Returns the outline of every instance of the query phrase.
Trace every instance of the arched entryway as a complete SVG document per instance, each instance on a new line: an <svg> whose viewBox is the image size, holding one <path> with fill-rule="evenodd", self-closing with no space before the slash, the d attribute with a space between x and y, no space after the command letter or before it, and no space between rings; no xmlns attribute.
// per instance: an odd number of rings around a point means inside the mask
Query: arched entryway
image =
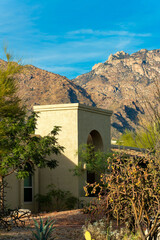
<svg viewBox="0 0 160 240"><path fill-rule="evenodd" d="M92 130L89 134L87 140L87 145L93 145L94 147L94 151L99 151L97 150L103 151L103 143L102 138L100 134L97 130ZM86 177L87 183L91 183L91 184L99 180L99 176L96 175L95 172L91 172L87 171L87 175Z"/></svg>
<svg viewBox="0 0 160 240"><path fill-rule="evenodd" d="M97 130L92 130L89 134L87 140L87 144L91 144L95 146L95 151L99 150L103 151L103 143L102 138L100 134Z"/></svg>

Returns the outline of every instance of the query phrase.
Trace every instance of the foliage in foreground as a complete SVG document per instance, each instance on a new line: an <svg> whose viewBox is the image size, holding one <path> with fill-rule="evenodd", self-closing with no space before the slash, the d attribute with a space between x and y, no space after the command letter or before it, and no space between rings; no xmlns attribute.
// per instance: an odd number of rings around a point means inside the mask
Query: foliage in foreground
<svg viewBox="0 0 160 240"><path fill-rule="evenodd" d="M74 209L75 206L78 201L78 199L72 195L70 191L67 191L56 188L53 184L52 184L48 186L49 191L45 194L37 194L36 193L35 198L39 205L39 211L49 211L58 210L56 211L69 210Z"/></svg>
<svg viewBox="0 0 160 240"><path fill-rule="evenodd" d="M10 118L6 118L1 120L1 128L3 128L3 137L0 133L0 148L4 149L2 154L0 156L0 180L3 185L4 178L9 175L15 173L18 178L22 178L28 177L29 173L33 174L35 170L35 167L41 168L48 167L51 169L55 168L58 164L56 159L55 161L55 155L59 154L64 148L58 144L57 137L58 133L60 129L59 127L55 127L48 136L41 137L33 134L35 130L36 126L36 116L34 112L28 117L24 116L16 120L16 121ZM1 191L1 197L0 195L1 205L1 210L4 209L4 192Z"/></svg>
<svg viewBox="0 0 160 240"><path fill-rule="evenodd" d="M134 234L130 232L127 226L122 228L119 229L121 230L113 230L112 223L111 223L108 225L105 219L102 219L93 223L87 223L83 228L84 235L86 240L140 240L140 237L138 233Z"/></svg>
<svg viewBox="0 0 160 240"><path fill-rule="evenodd" d="M17 85L16 76L21 72L23 68L17 63L13 62L10 54L5 50L7 61L0 69L0 185L4 186L4 178L13 173L16 173L17 178L23 178L28 177L30 173L33 174L35 170L35 167L41 168L44 167L48 167L52 169L57 166L57 161L54 159L53 154L56 155L62 152L64 148L58 144L57 136L60 129L60 127L54 127L50 134L46 136L42 137L34 135L36 127L37 116L34 112L29 115L20 100L17 96ZM5 187L1 187L0 196L0 212L4 212L4 203L5 199L4 188Z"/></svg>
<svg viewBox="0 0 160 240"><path fill-rule="evenodd" d="M35 169L35 166L42 168L43 167L55 168L57 165L57 161L52 158L45 158L53 153L56 154L60 153L64 149L57 143L57 136L60 129L59 127L55 127L48 136L43 137L37 136L33 134L36 127L36 119L37 117L35 113L33 113L28 117L26 116L16 120L16 121L9 118L1 120L1 128L3 128L3 135L0 140L0 147L5 149L1 155L0 170L0 176L5 177L15 172L16 172L18 178L23 178L28 177L29 173L33 173Z"/></svg>
<svg viewBox="0 0 160 240"><path fill-rule="evenodd" d="M79 148L78 154L79 156L79 161L77 166L72 170L75 176L81 176L84 171L86 170L93 173L93 172L99 175L102 173L104 173L108 166L107 162L107 158L112 155L110 154L112 153L106 153L99 150L100 151L95 151L95 146L91 144L82 144Z"/></svg>
<svg viewBox="0 0 160 240"><path fill-rule="evenodd" d="M95 209L95 212L99 213L104 211L105 216L111 213L113 218L117 219L117 223L129 222L130 227L133 231L137 228L143 240L147 239L147 237L151 237L156 236L160 222L160 165L159 159L154 156L139 157L126 155L117 153L113 157L108 159L110 173L106 174L102 174L101 179L103 187L99 193L99 198L100 200ZM146 236L143 229L147 229L148 233ZM98 186L95 184L95 188ZM92 191L95 191L94 187Z"/></svg>
<svg viewBox="0 0 160 240"><path fill-rule="evenodd" d="M7 49L5 49L6 59L7 57L7 64L5 61L0 67L0 117L1 119L5 117L11 117L16 119L16 118L21 116L25 114L25 107L20 104L20 100L17 96L16 94L17 90L17 81L15 76L22 71L23 68L19 63L13 62L12 56L7 52Z"/></svg>
<svg viewBox="0 0 160 240"><path fill-rule="evenodd" d="M50 220L49 222L49 217L43 225L43 220L44 219L40 218L40 223L34 219L32 220L34 220L34 224L35 226L36 232L32 232L33 235L36 240L46 240L50 239L51 235L53 231L54 230L53 225L55 222L54 220Z"/></svg>

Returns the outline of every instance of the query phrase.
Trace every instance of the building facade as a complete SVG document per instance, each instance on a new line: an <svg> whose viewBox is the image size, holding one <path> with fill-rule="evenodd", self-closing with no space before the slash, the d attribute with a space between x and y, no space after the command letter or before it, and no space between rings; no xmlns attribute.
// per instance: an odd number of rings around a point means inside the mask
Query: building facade
<svg viewBox="0 0 160 240"><path fill-rule="evenodd" d="M70 170L74 168L78 163L79 160L78 151L80 145L90 143L95 144L95 148L106 152L110 150L111 139L110 134L111 125L110 120L112 113L112 111L91 107L77 103L71 104L64 104L48 105L34 106L34 111L38 114L36 134L43 136L48 135L52 130L54 126L60 126L61 130L58 136L58 143L65 148L63 154L54 157L58 160L58 167L52 170L47 168L43 169L37 169L33 177L25 181L18 181L14 175L8 177L8 182L10 187L7 191L7 202L11 208L27 208L36 211L37 207L33 196L38 193L43 194L47 193L47 185L52 184L61 189L70 191L75 197L83 199L84 197L84 192L83 187L85 184L87 177L87 172L85 171L81 177L73 176L73 174Z"/></svg>

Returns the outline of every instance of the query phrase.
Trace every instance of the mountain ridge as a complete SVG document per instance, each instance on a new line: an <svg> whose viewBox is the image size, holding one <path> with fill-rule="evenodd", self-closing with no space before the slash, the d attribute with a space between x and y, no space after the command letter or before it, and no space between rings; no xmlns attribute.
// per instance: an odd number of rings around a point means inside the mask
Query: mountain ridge
<svg viewBox="0 0 160 240"><path fill-rule="evenodd" d="M90 95L94 101L97 107L106 108L114 110L114 113L112 123L112 135L116 136L118 132L120 133L124 132L125 128L132 130L134 130L139 121L138 116L144 113L140 107L142 102L144 98L147 98L154 102L154 98L153 94L155 90L154 79L160 79L160 49L152 50L141 49L141 50L137 52L130 55L122 51L116 53L109 56L108 60L103 63L98 63L93 66L91 71L85 74L79 76L73 79L74 82L84 88ZM143 96L143 99L139 96Z"/></svg>
<svg viewBox="0 0 160 240"><path fill-rule="evenodd" d="M144 115L145 111L141 107L146 96L154 104L154 92L155 90L154 79L160 79L160 50L149 50L143 49L135 53L129 54L122 51L110 55L108 59L103 63L95 64L90 72L81 75L71 80L63 76L43 70L31 65L25 65L22 72L17 76L18 84L18 95L29 110L35 105L44 105L64 103L77 103L77 102L91 106L112 110L114 111L112 119L112 136L116 138L126 129L134 130L139 122L139 116ZM0 66L7 64L4 60L0 60Z"/></svg>
<svg viewBox="0 0 160 240"><path fill-rule="evenodd" d="M22 73L18 75L19 89L18 94L25 104L31 108L34 105L58 104L61 103L69 103L80 102L91 106L95 106L94 102L86 91L86 90L77 85L73 82L65 77L58 74L52 73L45 70L42 70L31 65L26 65Z"/></svg>

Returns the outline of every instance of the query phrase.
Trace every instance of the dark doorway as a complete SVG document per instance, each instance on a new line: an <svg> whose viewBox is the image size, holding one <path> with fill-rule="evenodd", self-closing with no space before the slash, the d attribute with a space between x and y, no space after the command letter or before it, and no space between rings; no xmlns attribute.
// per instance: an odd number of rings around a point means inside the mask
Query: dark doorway
<svg viewBox="0 0 160 240"><path fill-rule="evenodd" d="M88 145L90 144L94 146L94 148L95 146L94 151L99 151L97 150L103 151L103 144L101 136L98 131L94 130L92 130L89 134L87 139L87 143ZM90 183L91 184L97 181L99 181L99 176L96 176L95 172L91 172L87 171L87 183Z"/></svg>

